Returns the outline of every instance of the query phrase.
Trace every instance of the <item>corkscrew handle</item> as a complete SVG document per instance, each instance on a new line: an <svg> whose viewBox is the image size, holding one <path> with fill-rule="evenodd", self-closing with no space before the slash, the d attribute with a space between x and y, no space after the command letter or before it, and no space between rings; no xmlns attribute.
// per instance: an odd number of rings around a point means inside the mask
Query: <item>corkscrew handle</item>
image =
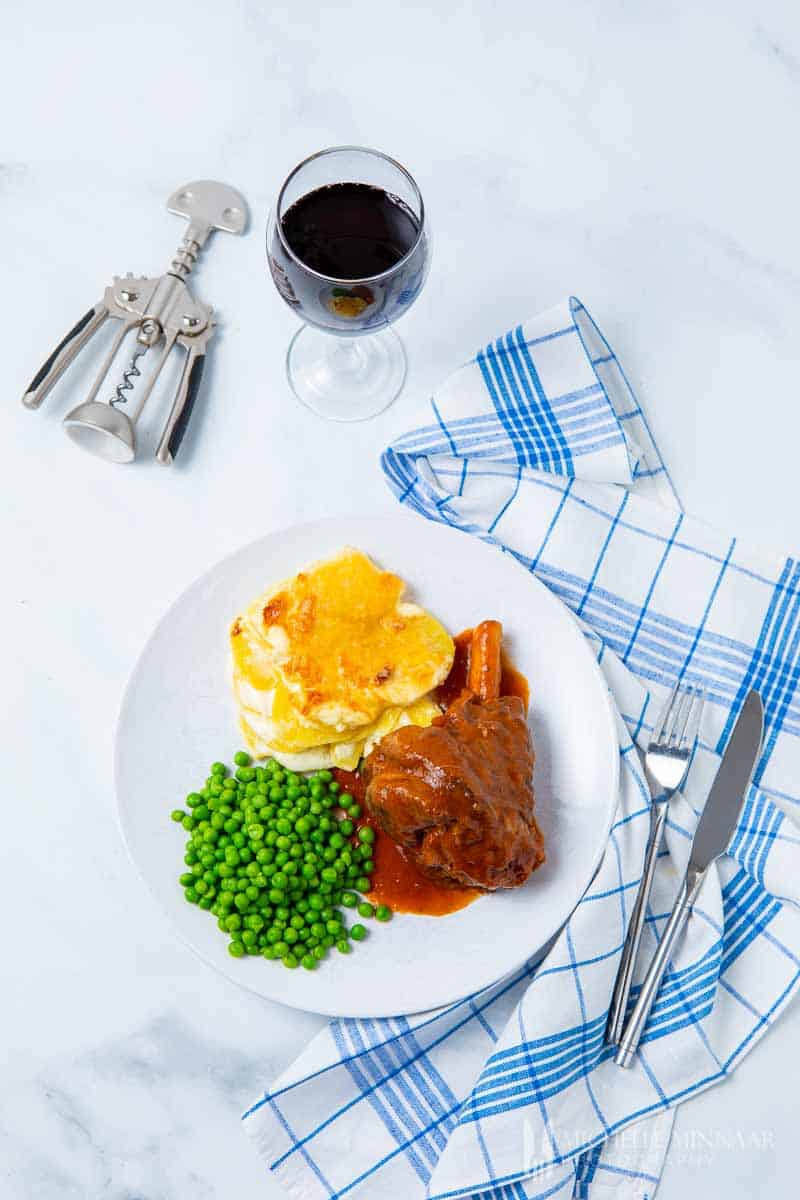
<svg viewBox="0 0 800 1200"><path fill-rule="evenodd" d="M189 349L176 396L156 452L156 457L161 464L168 465L172 464L182 442L194 406L201 381L205 362L205 346Z"/></svg>
<svg viewBox="0 0 800 1200"><path fill-rule="evenodd" d="M22 398L23 404L30 409L37 409L42 403L48 393L80 351L110 315L105 303L101 301L94 305L65 336L36 374Z"/></svg>

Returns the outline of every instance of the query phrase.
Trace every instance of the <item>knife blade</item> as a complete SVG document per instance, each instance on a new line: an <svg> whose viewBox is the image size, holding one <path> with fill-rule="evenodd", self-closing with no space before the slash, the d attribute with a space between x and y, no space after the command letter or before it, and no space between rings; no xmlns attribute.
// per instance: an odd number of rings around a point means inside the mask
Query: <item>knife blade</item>
<svg viewBox="0 0 800 1200"><path fill-rule="evenodd" d="M762 744L764 719L763 704L758 692L750 690L737 718L694 835L688 865L674 906L642 985L639 996L619 1043L614 1061L621 1067L630 1067L674 947L708 870L712 863L726 851L740 816Z"/></svg>
<svg viewBox="0 0 800 1200"><path fill-rule="evenodd" d="M750 691L739 713L694 835L688 868L704 872L711 863L726 850L741 813L747 792L761 747L764 716L762 699L757 691Z"/></svg>

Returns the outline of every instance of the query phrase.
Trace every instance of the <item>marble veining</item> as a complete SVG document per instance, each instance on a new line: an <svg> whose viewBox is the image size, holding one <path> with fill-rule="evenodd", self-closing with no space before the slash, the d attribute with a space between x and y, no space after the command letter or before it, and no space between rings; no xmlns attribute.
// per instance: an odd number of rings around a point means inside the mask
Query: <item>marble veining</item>
<svg viewBox="0 0 800 1200"><path fill-rule="evenodd" d="M198 1034L177 1011L165 1011L124 1036L91 1046L73 1056L48 1063L31 1078L4 1092L1 1125L3 1171L13 1181L14 1195L46 1198L95 1196L160 1200L190 1194L202 1200L218 1194L194 1157L200 1144L202 1157L212 1153L231 1163L231 1187L236 1190L236 1159L246 1158L248 1148L239 1138L238 1117L261 1086L269 1067L242 1045L224 1044L210 1034Z"/></svg>

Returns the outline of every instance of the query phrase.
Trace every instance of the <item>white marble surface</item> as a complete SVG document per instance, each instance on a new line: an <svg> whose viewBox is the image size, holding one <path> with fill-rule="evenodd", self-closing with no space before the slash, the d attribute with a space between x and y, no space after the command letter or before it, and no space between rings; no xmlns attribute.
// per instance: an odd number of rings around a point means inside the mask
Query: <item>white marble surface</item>
<svg viewBox="0 0 800 1200"><path fill-rule="evenodd" d="M15 1200L269 1198L279 1194L237 1128L239 1111L318 1028L319 1019L265 1004L210 973L165 927L126 859L117 829L109 769L115 716L123 685L149 628L178 590L220 555L269 529L326 512L393 511L377 467L377 453L438 379L492 333L574 291L589 305L630 369L688 507L742 533L797 549L797 351L800 316L796 118L800 96L800 10L787 0L660 4L420 3L218 3L117 5L6 0L0 49L0 298L3 468L3 823L0 844L4 961L0 991L0 1193ZM435 220L436 256L429 284L402 327L412 362L406 394L387 415L358 427L324 425L289 398L282 357L295 323L266 276L262 241L268 201L285 172L310 150L341 142L375 144L409 163ZM116 273L163 270L182 229L162 208L171 189L199 175L226 179L244 190L254 215L247 239L215 238L195 285L222 319L204 402L178 469L109 467L84 456L66 441L57 421L75 384L62 385L39 414L24 412L17 399L44 355ZM726 1084L682 1108L660 1200L787 1195L796 1187L793 1069L800 1047L800 1012L794 1009Z"/></svg>

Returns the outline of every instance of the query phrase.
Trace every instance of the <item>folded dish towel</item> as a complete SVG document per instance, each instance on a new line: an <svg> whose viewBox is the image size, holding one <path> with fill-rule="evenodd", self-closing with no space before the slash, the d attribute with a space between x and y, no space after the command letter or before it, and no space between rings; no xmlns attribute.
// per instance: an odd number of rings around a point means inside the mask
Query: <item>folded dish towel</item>
<svg viewBox="0 0 800 1200"><path fill-rule="evenodd" d="M496 542L557 594L575 613L594 647L619 711L620 786L617 810L604 859L581 902L548 951L511 978L444 1010L409 1018L333 1021L245 1115L244 1123L275 1175L295 1198L405 1200L478 1196L483 1200L613 1196L651 1200L659 1181L676 1105L724 1078L782 1012L800 982L800 739L800 561L761 553L684 515L644 416L619 363L583 305L573 299L494 341L450 378L427 406L415 428L386 451L382 468L399 499L422 515ZM636 747L644 746L669 688L677 683L702 685L707 697L698 748L684 795L671 803L666 852L659 865L641 956L640 977L668 915L694 826L742 701L751 687L761 691L767 716L763 752L728 856L710 872L665 979L632 1070L617 1069L602 1035L648 832L650 798Z"/></svg>

